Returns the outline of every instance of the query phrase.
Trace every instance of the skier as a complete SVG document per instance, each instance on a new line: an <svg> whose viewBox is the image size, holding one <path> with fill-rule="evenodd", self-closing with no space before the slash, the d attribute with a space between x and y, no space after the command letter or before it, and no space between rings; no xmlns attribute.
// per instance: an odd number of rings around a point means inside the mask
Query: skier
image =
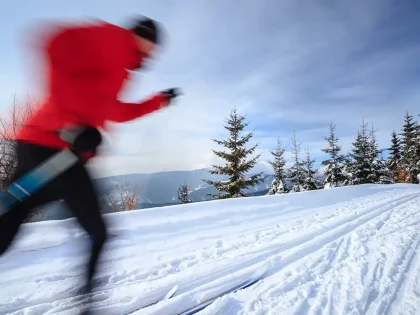
<svg viewBox="0 0 420 315"><path fill-rule="evenodd" d="M46 40L42 50L47 62L47 98L43 105L19 132L16 138L17 144L17 169L12 178L12 182L33 169L61 150L67 148L71 149L79 158L76 164L58 176L30 197L0 217L0 256L7 250L18 232L20 225L34 208L55 201L64 200L82 227L91 238L90 256L87 266L85 291L90 292L92 288L92 281L100 254L107 237L107 229L101 216L98 199L85 165L88 160L96 155L97 149L101 142L100 128L106 129L106 121L127 122L166 107L179 95L179 89L173 88L158 93L139 103L124 103L118 100L118 95L128 77L129 70L141 70L146 60L152 58L154 52L161 45L162 28L158 22L145 17L141 17L125 28L102 21L87 25L68 25L60 26L57 31Z"/></svg>

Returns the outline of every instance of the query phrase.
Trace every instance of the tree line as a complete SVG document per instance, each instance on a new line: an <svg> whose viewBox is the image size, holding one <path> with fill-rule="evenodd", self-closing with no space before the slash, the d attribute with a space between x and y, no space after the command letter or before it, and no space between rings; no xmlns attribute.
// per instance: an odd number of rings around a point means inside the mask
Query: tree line
<svg viewBox="0 0 420 315"><path fill-rule="evenodd" d="M380 149L376 137L376 130L363 121L352 144L350 152L344 154L333 121L329 127L329 135L324 138L326 145L322 150L328 157L320 163L324 168L324 183L319 183L315 177L318 171L314 166L316 162L307 146L302 154L302 142L298 142L294 133L291 147L287 151L278 137L276 148L270 151L273 160L269 161L273 169L273 178L268 195L371 183L376 184L409 183L418 184L420 171L420 125L407 111L401 130L391 132L390 147ZM250 175L252 170L261 158L261 154L253 156L260 143L248 147L248 143L254 136L254 132L244 133L245 128L249 126L245 116L239 114L234 106L229 117L225 118L224 128L230 133L227 139L212 139L217 144L227 150L212 150L214 154L224 160L224 165L213 165L210 174L217 175L224 175L228 178L222 181L202 180L216 189L218 193L208 195L217 199L245 197L247 189L265 181L268 177L262 172ZM0 116L0 189L5 189L10 183L11 175L16 167L15 144L14 138L18 130L31 116L39 103L27 96L22 103L15 96L8 113ZM120 181L109 191L100 197L100 201L114 211L122 211L135 209L138 202L136 185ZM178 199L184 203L192 202L187 183L183 183L178 190ZM293 157L290 166L286 161L285 152L290 152ZM384 158L384 152L388 152L388 158ZM32 212L36 215L41 209Z"/></svg>
<svg viewBox="0 0 420 315"><path fill-rule="evenodd" d="M376 137L377 130L362 120L355 138L348 153L344 153L340 144L340 139L337 135L336 126L331 120L329 127L329 134L323 138L326 143L322 151L327 157L320 162L324 169L324 177L323 182L319 183L316 178L318 171L314 166L315 162L308 147L302 152L302 142L298 142L293 132L292 143L289 151L293 157L289 167L285 157L286 149L278 137L277 146L270 151L272 158L269 162L273 170L273 179L267 194L270 195L364 184L419 183L420 165L420 124L407 112L404 118L404 123L400 133L394 130L391 134L390 147L386 148L380 148ZM210 174L223 175L228 179L219 181L209 180L202 180L217 190L217 194L206 194L216 199L246 197L246 190L266 180L268 176L261 172L252 174L252 170L260 159L261 154L253 155L260 143L247 147L247 143L253 138L255 132L242 133L249 124L246 120L246 116L240 115L234 107L229 117L225 119L224 127L229 133L229 137L223 140L213 139L216 144L222 146L226 150L211 150L225 162L221 165L213 165ZM188 184L184 183L179 187L178 198L182 203L190 203ZM387 152L389 157L384 158Z"/></svg>

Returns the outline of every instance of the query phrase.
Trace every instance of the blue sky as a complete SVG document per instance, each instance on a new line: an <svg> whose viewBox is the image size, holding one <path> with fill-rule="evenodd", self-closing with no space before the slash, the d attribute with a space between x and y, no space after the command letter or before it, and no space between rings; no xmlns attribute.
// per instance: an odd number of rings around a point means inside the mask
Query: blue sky
<svg viewBox="0 0 420 315"><path fill-rule="evenodd" d="M267 150L275 147L277 136L289 148L294 129L298 140L309 147L320 162L330 120L334 120L344 151L350 147L362 119L374 123L381 146L388 146L392 130L401 128L406 110L417 116L420 112L420 37L417 31L420 26L420 4L415 1L370 0L306 1L261 0L255 1L218 0L208 1L120 1L38 1L2 3L0 26L1 49L0 54L0 102L2 110L7 108L15 92L19 94L35 91L37 74L33 58L23 45L43 19L83 18L94 17L121 25L131 14L143 14L159 20L165 25L168 36L167 44L149 69L135 74L123 98L132 102L167 87L177 86L182 87L186 94L177 101L174 107L124 125L114 125L109 139L111 146L104 146L107 155L94 161L104 175L127 173L202 168L218 162L210 150L217 147L210 139L225 134L222 125L234 105L250 122L250 128L255 130L264 160L271 158Z"/></svg>

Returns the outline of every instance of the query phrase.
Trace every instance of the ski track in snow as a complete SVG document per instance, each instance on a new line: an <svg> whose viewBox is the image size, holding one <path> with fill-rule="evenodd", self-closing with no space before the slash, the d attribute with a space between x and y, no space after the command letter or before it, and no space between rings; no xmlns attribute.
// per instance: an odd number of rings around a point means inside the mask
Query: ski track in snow
<svg viewBox="0 0 420 315"><path fill-rule="evenodd" d="M90 300L84 296L71 296L79 287L86 253L81 241L85 237L72 220L25 225L22 233L11 250L0 259L0 313L18 315L49 314L76 314L87 302L97 308L100 314L125 314L141 306L151 292L164 291L176 284L180 287L172 299L133 313L138 314L178 314L201 301L208 295L240 282L263 267L267 269L267 276L252 287L223 296L199 314L416 314L420 308L420 259L418 253L420 241L420 189L413 185L363 185L312 192L201 203L108 215L111 238L100 266L101 270L95 281L97 291Z"/></svg>

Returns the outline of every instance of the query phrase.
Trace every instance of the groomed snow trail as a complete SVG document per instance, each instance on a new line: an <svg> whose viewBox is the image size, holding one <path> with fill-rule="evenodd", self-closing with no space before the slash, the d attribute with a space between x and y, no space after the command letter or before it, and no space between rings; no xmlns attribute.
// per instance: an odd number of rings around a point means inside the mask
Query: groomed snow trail
<svg viewBox="0 0 420 315"><path fill-rule="evenodd" d="M0 314L77 314L87 301L103 314L124 314L142 305L149 293L167 290L176 283L179 287L176 295L171 299L132 314L178 314L204 300L210 293L221 291L240 282L263 268L267 268L267 277L251 287L219 299L199 314L418 314L420 309L420 260L418 252L420 241L420 188L416 185L400 185L366 185L284 195L209 202L113 214L106 216L111 236L96 281L97 291L91 301L82 296L72 298L72 293L79 288L86 254L83 242L86 237L73 220L26 224L10 251L0 259Z"/></svg>

